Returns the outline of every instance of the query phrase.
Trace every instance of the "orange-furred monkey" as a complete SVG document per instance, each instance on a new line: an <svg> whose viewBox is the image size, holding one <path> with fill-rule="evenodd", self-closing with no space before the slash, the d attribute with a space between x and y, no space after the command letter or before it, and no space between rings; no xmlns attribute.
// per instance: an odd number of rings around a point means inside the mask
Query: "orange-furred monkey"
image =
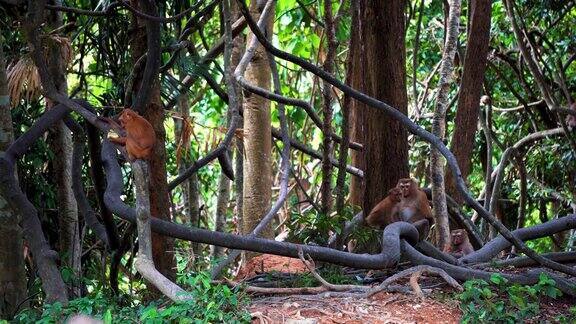
<svg viewBox="0 0 576 324"><path fill-rule="evenodd" d="M153 127L145 118L139 115L134 111L126 107L122 112L119 118L121 127L126 131L126 137L108 138L113 142L121 145L125 145L128 155L129 160L132 161L136 159L144 159L146 160L151 156L156 139Z"/></svg>
<svg viewBox="0 0 576 324"><path fill-rule="evenodd" d="M401 189L397 188L393 188L388 192L388 196L385 198L372 209L370 213L366 219L366 223L371 226L376 227L384 227L394 222L399 221L398 213L400 210L402 198L402 193Z"/></svg>

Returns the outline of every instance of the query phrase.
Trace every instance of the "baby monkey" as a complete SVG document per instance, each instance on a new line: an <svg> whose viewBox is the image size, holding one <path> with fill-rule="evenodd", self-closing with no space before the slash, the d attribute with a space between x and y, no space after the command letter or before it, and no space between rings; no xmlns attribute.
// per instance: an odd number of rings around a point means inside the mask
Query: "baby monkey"
<svg viewBox="0 0 576 324"><path fill-rule="evenodd" d="M469 240L467 232L463 229L451 230L451 244L450 248L448 252L452 255L457 258L467 255L475 251L471 244Z"/></svg>

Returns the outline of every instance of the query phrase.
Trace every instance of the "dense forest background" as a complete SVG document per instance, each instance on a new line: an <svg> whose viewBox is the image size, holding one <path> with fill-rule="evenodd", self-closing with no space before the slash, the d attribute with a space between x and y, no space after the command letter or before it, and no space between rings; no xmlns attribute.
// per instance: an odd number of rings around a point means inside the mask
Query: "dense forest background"
<svg viewBox="0 0 576 324"><path fill-rule="evenodd" d="M40 1L0 0L0 318L17 322L60 321L80 311L112 323L137 318L142 322L167 321L188 317L207 322L249 321L247 294L287 294L282 288L320 283L325 291L369 291L320 281L322 274L341 284L366 284L348 269L394 269L438 274L457 290L463 290L463 316L475 316L466 305L488 299L465 294L489 282L505 290L503 282L537 287L551 295L575 296L576 192L576 1L544 0L476 0L412 1L228 0L196 1L118 0ZM381 231L366 225L365 218L402 178L414 178L433 206L433 225L422 241L422 230L402 221ZM239 269L261 263L262 254L316 259L323 269L307 282L259 286L255 280L241 283L234 278ZM110 122L129 106L152 124L156 143L148 160L132 160L109 138L130 135L129 128L117 129ZM453 257L451 230L464 229L475 252ZM514 292L524 301L536 296L523 290ZM460 281L484 279L461 287ZM400 258L410 262L397 269Z"/></svg>

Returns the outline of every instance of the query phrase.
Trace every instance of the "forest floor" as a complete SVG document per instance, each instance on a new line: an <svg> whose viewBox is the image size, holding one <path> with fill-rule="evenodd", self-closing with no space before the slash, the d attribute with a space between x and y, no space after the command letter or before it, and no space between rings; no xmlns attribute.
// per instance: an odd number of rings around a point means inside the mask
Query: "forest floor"
<svg viewBox="0 0 576 324"><path fill-rule="evenodd" d="M381 292L369 298L339 297L316 297L304 295L270 296L262 296L252 297L249 310L253 315L253 323L362 323L459 323L461 312L458 307L458 303L449 298L442 298L442 295L434 294L434 297L427 297L419 299L413 295L394 293ZM268 255L262 255L253 259L238 272L237 279L249 278L261 274L275 271L285 273L307 273L307 269L299 259Z"/></svg>
<svg viewBox="0 0 576 324"><path fill-rule="evenodd" d="M345 297L321 297L309 295L290 295L252 296L249 309L253 316L253 323L293 323L306 324L323 323L459 323L462 313L459 308L459 303L454 297L454 290L435 278L422 277L419 282L423 285L432 283L435 287L432 292L422 299L410 294L381 292L369 298ZM308 273L307 269L299 259L290 258L271 255L262 255L253 259L240 270L236 278L238 280L275 272L282 273ZM543 299L541 303L538 318L534 318L530 322L536 323L553 319L573 306L575 301L567 298L554 299Z"/></svg>

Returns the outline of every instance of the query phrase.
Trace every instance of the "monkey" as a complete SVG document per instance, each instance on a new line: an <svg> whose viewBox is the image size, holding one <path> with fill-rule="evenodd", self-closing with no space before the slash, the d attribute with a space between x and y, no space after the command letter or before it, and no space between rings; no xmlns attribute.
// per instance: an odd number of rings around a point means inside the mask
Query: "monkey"
<svg viewBox="0 0 576 324"><path fill-rule="evenodd" d="M420 235L420 240L426 238L430 227L434 222L431 209L426 195L419 187L415 180L411 178L403 178L398 181L397 186L402 192L403 196L399 213L398 213L400 220L414 224L418 230Z"/></svg>
<svg viewBox="0 0 576 324"><path fill-rule="evenodd" d="M451 244L448 252L453 256L457 258L467 255L475 251L469 240L467 232L463 229L451 230Z"/></svg>
<svg viewBox="0 0 576 324"><path fill-rule="evenodd" d="M566 117L565 121L568 129L571 131L576 129L576 118L574 115L568 114ZM576 112L576 102L575 102L571 104L569 109L570 109Z"/></svg>
<svg viewBox="0 0 576 324"><path fill-rule="evenodd" d="M121 113L119 119L121 127L126 131L126 137L109 137L110 141L117 144L125 146L127 151L129 160L133 161L136 159L144 159L146 160L150 158L156 139L155 132L152 125L143 117L137 114L133 109L125 108ZM106 119L112 126L117 128L118 124L114 121L110 119Z"/></svg>
<svg viewBox="0 0 576 324"><path fill-rule="evenodd" d="M399 188L393 188L388 192L388 196L385 198L374 207L366 219L367 224L373 227L377 227L381 228L386 226L392 223L400 220L398 214L400 210L402 199L402 190Z"/></svg>

